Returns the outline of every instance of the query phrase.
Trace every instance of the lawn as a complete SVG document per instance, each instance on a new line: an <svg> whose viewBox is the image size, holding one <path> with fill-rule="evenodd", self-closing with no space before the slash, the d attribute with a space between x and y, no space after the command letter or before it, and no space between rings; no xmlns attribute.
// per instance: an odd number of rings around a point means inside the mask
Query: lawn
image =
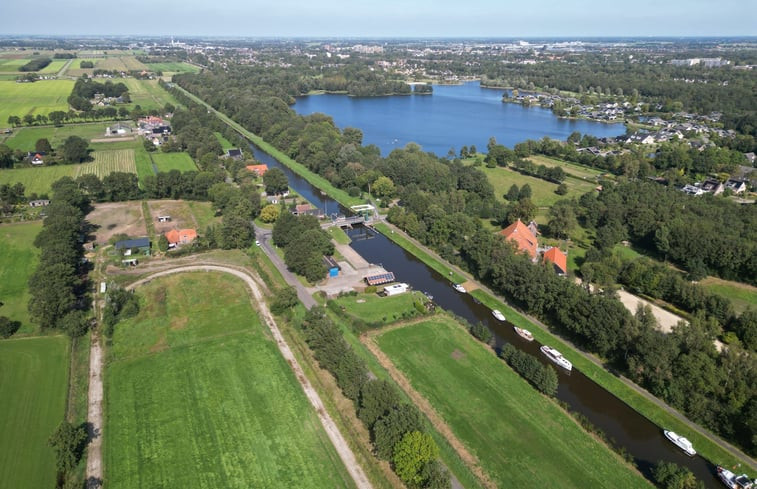
<svg viewBox="0 0 757 489"><path fill-rule="evenodd" d="M21 118L27 114L41 114L46 115L55 110L68 111L67 99L73 89L74 81L70 80L44 80L32 83L17 83L13 81L0 81L0 124L5 125L9 116L17 116Z"/></svg>
<svg viewBox="0 0 757 489"><path fill-rule="evenodd" d="M135 163L135 155L133 149L117 149L119 150L101 151L96 151L91 154L94 161L78 165L75 175L77 177L86 174L94 174L102 179L109 174L115 172L137 173L137 169Z"/></svg>
<svg viewBox="0 0 757 489"><path fill-rule="evenodd" d="M131 107L138 104L145 110L158 109L162 109L168 102L176 106L181 105L171 94L158 85L158 80L141 80L132 78L114 80L114 83L119 82L123 82L128 88L132 103Z"/></svg>
<svg viewBox="0 0 757 489"><path fill-rule="evenodd" d="M54 454L46 441L64 417L68 382L69 342L64 336L29 338L0 341L0 412L4 413L0 418L0 471L0 487L18 489L25 488L34 489L55 487L56 475Z"/></svg>
<svg viewBox="0 0 757 489"><path fill-rule="evenodd" d="M368 323L376 323L387 324L401 319L404 312L414 313L415 309L413 304L416 299L423 299L422 293L416 291L412 291L389 297L382 297L375 293L369 294L360 294L356 296L346 296L335 299L336 303L344 308L346 313L359 318Z"/></svg>
<svg viewBox="0 0 757 489"><path fill-rule="evenodd" d="M236 278L205 272L178 275L153 281L138 292L145 298L138 316L116 327L107 374L108 382L106 396L108 418L105 431L105 484L112 488L157 487L213 488L282 487L354 487L288 365L252 309L244 284ZM210 292L213 301L205 300Z"/></svg>
<svg viewBox="0 0 757 489"><path fill-rule="evenodd" d="M533 155L527 158L537 165L544 165L548 167L562 167L566 173L576 178L585 179L595 182L595 178L606 172L604 171L570 162L541 155Z"/></svg>
<svg viewBox="0 0 757 489"><path fill-rule="evenodd" d="M10 184L21 183L24 185L27 196L31 193L46 194L50 192L52 183L65 176L72 177L75 175L77 165L56 165L54 166L46 166L38 168L30 168L6 169L0 170L0 184Z"/></svg>
<svg viewBox="0 0 757 489"><path fill-rule="evenodd" d="M214 132L215 135L221 145L223 150L225 151L235 147L219 132Z"/></svg>
<svg viewBox="0 0 757 489"><path fill-rule="evenodd" d="M164 74L168 72L175 73L181 73L185 72L196 73L200 71L199 67L183 62L165 62L161 63L147 63L147 69L155 72L160 71L164 73Z"/></svg>
<svg viewBox="0 0 757 489"><path fill-rule="evenodd" d="M741 313L749 308L757 310L757 288L750 285L738 282L724 280L714 277L708 277L700 282L703 287L711 292L719 295L731 300L737 313Z"/></svg>
<svg viewBox="0 0 757 489"><path fill-rule="evenodd" d="M220 221L220 217L216 215L216 211L210 202L185 201L193 214L196 222L197 222L197 229L199 233L204 234L208 226L218 224Z"/></svg>
<svg viewBox="0 0 757 489"><path fill-rule="evenodd" d="M136 171L141 184L143 177L151 175L155 175L150 155L140 143L135 149L135 155Z"/></svg>
<svg viewBox="0 0 757 489"><path fill-rule="evenodd" d="M197 171L197 167L189 154L184 152L170 153L165 153L157 152L152 154L153 161L157 167L159 172L168 172L175 169L182 172L191 171Z"/></svg>
<svg viewBox="0 0 757 489"><path fill-rule="evenodd" d="M4 59L0 59L0 72L14 72L15 77L15 72L18 72L20 67L31 61L31 58L6 58Z"/></svg>
<svg viewBox="0 0 757 489"><path fill-rule="evenodd" d="M604 445L588 434L553 401L539 393L449 318L438 318L426 322L388 331L377 337L379 346L408 378L414 388L427 398L456 434L476 456L498 487L585 487L628 488L649 487L644 478Z"/></svg>
<svg viewBox="0 0 757 489"><path fill-rule="evenodd" d="M0 225L0 300L4 304L0 308L0 315L8 317L13 320L19 321L23 324L17 333L30 333L36 330L30 323L27 307L30 296L28 288L28 281L37 263L39 251L32 243L42 227L41 221Z"/></svg>
<svg viewBox="0 0 757 489"><path fill-rule="evenodd" d="M522 174L510 169L501 167L493 168L482 167L481 169L487 176L494 189L497 199L504 200L504 196L512 185L516 184L519 188L526 184L530 185L532 192L531 199L537 207L549 207L559 200L564 199L577 198L596 187L596 183L592 181L585 181L574 178L569 178L564 182L568 188L568 194L561 196L555 193L558 185L538 178Z"/></svg>
<svg viewBox="0 0 757 489"><path fill-rule="evenodd" d="M113 123L90 123L88 124L69 124L59 127L50 126L40 127L26 127L13 129L14 135L5 142L12 149L20 149L24 151L34 151L36 140L43 138L47 138L54 149L62 145L67 137L74 135L87 139L99 138L104 136L106 127L110 126Z"/></svg>

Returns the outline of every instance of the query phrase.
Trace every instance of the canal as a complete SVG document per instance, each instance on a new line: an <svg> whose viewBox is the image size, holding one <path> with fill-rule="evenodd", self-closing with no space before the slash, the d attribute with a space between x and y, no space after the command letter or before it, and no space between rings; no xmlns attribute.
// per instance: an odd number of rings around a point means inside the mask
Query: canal
<svg viewBox="0 0 757 489"><path fill-rule="evenodd" d="M723 487L716 474L716 467L700 456L689 457L665 438L661 429L575 368L569 373L557 367L559 382L557 398L566 403L570 409L583 415L595 426L603 431L613 444L626 450L632 457L643 474L651 480L651 469L660 460L669 461L688 468L709 488ZM470 295L456 292L447 279L386 237L367 228L359 227L347 232L353 239L351 246L369 262L379 264L393 273L398 281L408 283L415 289L430 293L441 307L473 323L482 322L494 333L497 347L510 343L534 356L545 364L549 362L539 351L540 344L536 341L526 342L512 330L512 323L495 321L490 309L479 303ZM251 149L256 159L270 167L280 168L286 174L291 188L328 214L350 212L275 159L252 144Z"/></svg>

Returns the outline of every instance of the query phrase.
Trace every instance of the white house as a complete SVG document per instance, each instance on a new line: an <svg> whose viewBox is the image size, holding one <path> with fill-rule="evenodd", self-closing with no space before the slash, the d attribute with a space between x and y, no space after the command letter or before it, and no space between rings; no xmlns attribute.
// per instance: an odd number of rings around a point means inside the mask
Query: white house
<svg viewBox="0 0 757 489"><path fill-rule="evenodd" d="M408 283L398 283L384 287L384 291L387 296L392 296L400 294L408 291L409 287Z"/></svg>

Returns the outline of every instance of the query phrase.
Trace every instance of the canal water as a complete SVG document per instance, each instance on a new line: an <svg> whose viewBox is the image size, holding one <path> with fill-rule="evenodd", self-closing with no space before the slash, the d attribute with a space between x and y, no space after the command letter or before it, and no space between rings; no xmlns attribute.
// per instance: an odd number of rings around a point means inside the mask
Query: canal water
<svg viewBox="0 0 757 489"><path fill-rule="evenodd" d="M612 137L625 133L625 125L621 123L611 124L585 120L571 120L556 117L549 109L502 102L503 89L482 88L478 81L457 85L435 85L433 95L373 97L355 97L331 94L299 97L291 108L303 115L319 112L331 116L338 128L353 127L361 129L364 135L363 144L375 144L385 156L394 149L403 147L410 142L418 143L424 150L433 152L439 156L446 156L452 146L458 153L462 146L475 145L479 151L485 151L489 138L494 136L499 143L510 147L527 139L548 136L553 139L564 140L574 131L599 137Z"/></svg>
<svg viewBox="0 0 757 489"><path fill-rule="evenodd" d="M649 421L575 368L569 373L559 367L555 367L558 372L559 384L557 398L564 402L574 411L581 413L594 425L603 431L616 446L623 447L634 459L637 465L647 478L651 479L651 469L660 460L669 461L688 468L710 488L723 487L716 475L716 468L700 456L689 457L665 438L661 429ZM473 323L481 322L487 325L494 334L497 348L508 342L531 354L544 363L552 365L539 351L540 344L536 341L526 342L512 330L512 324L499 322L492 317L491 310L474 300L471 295L456 293L448 280L384 236L365 227L357 227L348 233L353 239L350 246L371 263L380 264L389 271L393 272L398 281L410 284L414 289L430 293L439 306ZM286 174L291 188L325 212L346 214L350 212L272 157L255 146L251 145L254 157L262 163L279 168Z"/></svg>

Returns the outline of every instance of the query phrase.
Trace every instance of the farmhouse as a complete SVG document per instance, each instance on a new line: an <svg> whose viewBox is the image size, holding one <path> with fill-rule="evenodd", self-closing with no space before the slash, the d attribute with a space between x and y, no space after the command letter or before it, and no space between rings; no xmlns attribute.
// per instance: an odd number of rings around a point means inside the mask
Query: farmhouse
<svg viewBox="0 0 757 489"><path fill-rule="evenodd" d="M246 168L249 171L255 173L258 177L262 177L267 171L268 169L267 165L263 164L258 164L260 165L247 165Z"/></svg>
<svg viewBox="0 0 757 489"><path fill-rule="evenodd" d="M241 149L235 148L231 148L226 151L225 157L237 160L241 159L243 157L243 153Z"/></svg>
<svg viewBox="0 0 757 489"><path fill-rule="evenodd" d="M546 251L543 255L543 259L544 263L551 263L553 266L555 272L559 275L563 275L567 274L567 255L560 250L556 246Z"/></svg>
<svg viewBox="0 0 757 489"><path fill-rule="evenodd" d="M522 223L523 222L519 219L514 223L513 223L498 233L504 237L504 238L515 243L518 250L527 254L531 257L532 260L536 260L537 256L537 239L528 227Z"/></svg>
<svg viewBox="0 0 757 489"><path fill-rule="evenodd" d="M135 251L146 255L150 255L150 241L148 237L142 237L144 238L129 239L116 242L115 245L116 250L121 251L124 256L131 256Z"/></svg>
<svg viewBox="0 0 757 489"><path fill-rule="evenodd" d="M197 234L196 230L190 228L190 229L175 230L171 230L165 233L165 236L169 243L169 245L175 245L173 246L188 244L195 240L197 238Z"/></svg>
<svg viewBox="0 0 757 489"><path fill-rule="evenodd" d="M105 136L119 136L127 134L132 132L132 128L126 124L118 123L114 125L106 127Z"/></svg>
<svg viewBox="0 0 757 489"><path fill-rule="evenodd" d="M37 153L32 156L30 160L31 164L37 166L42 165L44 164L43 155L39 153Z"/></svg>
<svg viewBox="0 0 757 489"><path fill-rule="evenodd" d="M740 194L745 192L747 188L747 183L745 180L735 179L730 179L725 182L725 187L730 189L736 194Z"/></svg>

